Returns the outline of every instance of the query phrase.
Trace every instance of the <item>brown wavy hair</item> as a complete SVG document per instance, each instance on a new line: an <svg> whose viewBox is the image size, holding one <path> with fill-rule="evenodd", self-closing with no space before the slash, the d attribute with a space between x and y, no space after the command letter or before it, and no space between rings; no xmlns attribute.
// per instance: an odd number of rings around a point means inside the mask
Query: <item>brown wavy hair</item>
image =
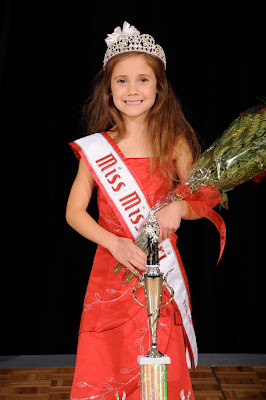
<svg viewBox="0 0 266 400"><path fill-rule="evenodd" d="M153 155L152 170L159 166L163 176L173 181L177 180L172 163L172 152L177 139L181 137L185 138L190 147L193 159L193 162L197 160L201 152L201 147L196 133L185 117L179 100L177 98L168 80L165 72L163 63L156 57L145 53L133 52L120 54L114 57L106 64L105 69L98 73L93 81L92 90L92 94L85 103L83 109L83 116L85 123L87 134L104 131L110 131L115 130L117 134L115 139L117 143L125 136L126 132L125 124L122 116L113 103L111 93L111 78L113 69L118 62L133 55L144 55L149 66L154 70L157 81L157 88L158 94L156 100L147 117L147 136L151 150Z"/></svg>

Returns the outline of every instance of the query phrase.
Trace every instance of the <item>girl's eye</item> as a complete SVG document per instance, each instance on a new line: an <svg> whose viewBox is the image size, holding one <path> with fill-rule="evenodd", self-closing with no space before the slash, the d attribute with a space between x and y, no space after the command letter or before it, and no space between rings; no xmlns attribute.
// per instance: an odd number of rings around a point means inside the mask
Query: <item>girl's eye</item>
<svg viewBox="0 0 266 400"><path fill-rule="evenodd" d="M122 84L126 82L126 80L124 79L120 79L119 78L118 83L122 83Z"/></svg>
<svg viewBox="0 0 266 400"><path fill-rule="evenodd" d="M145 83L146 81L147 83L148 79L144 77L140 79L140 81Z"/></svg>

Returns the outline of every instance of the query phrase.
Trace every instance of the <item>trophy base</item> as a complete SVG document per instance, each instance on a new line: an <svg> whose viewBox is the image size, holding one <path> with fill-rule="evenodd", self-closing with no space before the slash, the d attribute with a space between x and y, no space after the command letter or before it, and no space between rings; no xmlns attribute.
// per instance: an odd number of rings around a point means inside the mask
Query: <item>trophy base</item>
<svg viewBox="0 0 266 400"><path fill-rule="evenodd" d="M167 364L171 364L170 357L166 356L155 358L148 357L144 356L138 356L137 360L140 365L140 400L168 400L167 375Z"/></svg>

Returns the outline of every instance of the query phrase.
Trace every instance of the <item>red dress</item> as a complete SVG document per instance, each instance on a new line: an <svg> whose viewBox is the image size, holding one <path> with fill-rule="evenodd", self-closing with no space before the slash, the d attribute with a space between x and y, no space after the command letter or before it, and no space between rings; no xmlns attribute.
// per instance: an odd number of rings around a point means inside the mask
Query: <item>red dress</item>
<svg viewBox="0 0 266 400"><path fill-rule="evenodd" d="M80 327L75 371L71 394L71 400L99 399L114 400L117 390L121 399L124 390L128 400L140 400L139 375L139 367L136 356L148 353L150 345L150 333L146 308L139 306L133 299L132 290L139 280L135 277L129 284L125 284L125 269L116 274L113 272L117 262L106 248L98 245L85 297ZM190 389L192 393L191 400L194 400L189 373L186 361L182 319L173 300L169 305L161 309L158 332L158 349L171 358L171 363L168 367L168 400L180 400L180 390L184 389L186 395ZM125 161L133 169L145 188L150 198L152 204L170 189L165 184L162 176L155 171L150 178L150 158L129 158ZM127 237L108 203L102 191L98 188L99 225L121 237ZM138 289L137 296L141 302L145 303L143 289ZM163 297L163 304L167 295L165 293Z"/></svg>

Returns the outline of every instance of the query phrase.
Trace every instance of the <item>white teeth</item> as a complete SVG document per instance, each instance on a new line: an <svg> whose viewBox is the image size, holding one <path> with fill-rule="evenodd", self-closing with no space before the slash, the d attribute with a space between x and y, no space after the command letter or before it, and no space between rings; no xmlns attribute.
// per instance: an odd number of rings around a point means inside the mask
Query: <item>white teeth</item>
<svg viewBox="0 0 266 400"><path fill-rule="evenodd" d="M140 101L126 101L126 104L130 104L128 105L135 104L139 104L142 102Z"/></svg>

